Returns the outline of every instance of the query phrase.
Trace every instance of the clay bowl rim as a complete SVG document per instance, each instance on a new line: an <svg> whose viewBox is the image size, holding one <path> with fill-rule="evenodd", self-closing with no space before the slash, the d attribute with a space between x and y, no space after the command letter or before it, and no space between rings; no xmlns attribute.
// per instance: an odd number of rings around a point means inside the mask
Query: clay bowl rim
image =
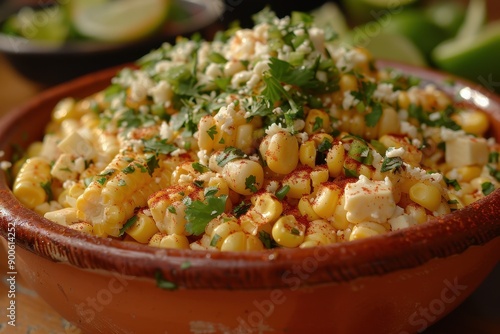
<svg viewBox="0 0 500 334"><path fill-rule="evenodd" d="M95 269L153 280L160 273L164 279L173 282L178 287L193 289L269 289L289 286L290 282L285 280L285 275L298 266L309 267L307 277L299 282L301 286L336 284L368 276L377 276L403 269L418 267L435 258L443 258L462 253L472 246L483 246L500 235L500 189L459 211L444 216L422 225L361 240L307 249L275 249L258 252L211 252L187 250L162 249L105 238L90 236L53 223L25 208L15 198L7 185L6 175L3 169L0 173L0 234L7 239L9 226L16 224L16 244L26 250L47 259L72 265L82 269ZM4 117L0 125L0 149L6 149L9 140L13 135L12 127L25 121L35 112L42 102L56 101L90 85L107 83L120 67L97 72L49 89ZM500 98L484 89L467 81L433 70L379 60L378 66L395 68L420 77L441 87L443 79L452 77L455 82L453 90L469 87L481 97L489 99L490 105L488 112L493 120L496 137L500 139Z"/></svg>

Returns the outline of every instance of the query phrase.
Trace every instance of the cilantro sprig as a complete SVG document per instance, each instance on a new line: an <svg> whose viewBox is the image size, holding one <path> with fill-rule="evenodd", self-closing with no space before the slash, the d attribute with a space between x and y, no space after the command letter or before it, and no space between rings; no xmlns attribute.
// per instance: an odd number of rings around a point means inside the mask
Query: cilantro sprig
<svg viewBox="0 0 500 334"><path fill-rule="evenodd" d="M197 200L193 201L190 197L186 197L182 202L186 205L185 216L187 222L185 226L186 231L196 236L204 233L206 225L213 219L217 217L225 211L226 203L228 197L227 195L215 196L218 190L216 187L207 187L204 194L205 199L203 201Z"/></svg>

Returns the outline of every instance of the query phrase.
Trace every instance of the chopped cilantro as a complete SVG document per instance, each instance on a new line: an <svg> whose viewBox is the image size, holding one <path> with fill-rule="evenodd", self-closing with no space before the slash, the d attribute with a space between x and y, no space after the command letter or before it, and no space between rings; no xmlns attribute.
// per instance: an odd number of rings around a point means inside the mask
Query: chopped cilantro
<svg viewBox="0 0 500 334"><path fill-rule="evenodd" d="M288 185L283 186L283 187L276 191L275 195L279 200L283 200L287 194L290 190L290 186Z"/></svg>
<svg viewBox="0 0 500 334"><path fill-rule="evenodd" d="M377 124L381 117L383 112L382 107L380 103L375 103L372 108L371 112L365 115L365 121L367 126L369 127L373 127Z"/></svg>
<svg viewBox="0 0 500 334"><path fill-rule="evenodd" d="M170 144L168 144L166 139L160 139L157 137L156 137L146 140L147 139L142 139L142 141L144 145L144 151L147 152L152 152L156 154L168 154L176 150L178 148L174 145Z"/></svg>
<svg viewBox="0 0 500 334"><path fill-rule="evenodd" d="M323 119L320 117L316 117L314 121L313 128L313 132L315 132L319 130L323 127Z"/></svg>
<svg viewBox="0 0 500 334"><path fill-rule="evenodd" d="M354 170L347 168L344 166L343 168L345 176L350 177L357 177L355 178L359 177L359 176L356 170Z"/></svg>
<svg viewBox="0 0 500 334"><path fill-rule="evenodd" d="M151 177L155 169L159 167L159 162L158 158L154 155L152 155L146 158L148 172Z"/></svg>
<svg viewBox="0 0 500 334"><path fill-rule="evenodd" d="M493 177L499 182L500 182L500 170L498 170L493 167L489 165L486 165L489 171L489 174Z"/></svg>
<svg viewBox="0 0 500 334"><path fill-rule="evenodd" d="M172 205L170 205L167 209L170 213L174 214L178 213L176 211L176 208Z"/></svg>
<svg viewBox="0 0 500 334"><path fill-rule="evenodd" d="M193 162L192 165L193 169L198 172L202 174L209 171L211 170L206 166L198 162Z"/></svg>
<svg viewBox="0 0 500 334"><path fill-rule="evenodd" d="M444 180L447 185L451 186L457 191L461 189L461 188L457 180L455 179L449 179L445 177L444 176Z"/></svg>
<svg viewBox="0 0 500 334"><path fill-rule="evenodd" d="M300 235L300 231L296 228L295 227L290 230L291 234L296 235L296 236Z"/></svg>
<svg viewBox="0 0 500 334"><path fill-rule="evenodd" d="M381 169L381 172L388 172L386 171L398 172L399 170L403 165L403 161L400 157L396 157L388 158L386 157L383 161Z"/></svg>
<svg viewBox="0 0 500 334"><path fill-rule="evenodd" d="M127 220L119 231L119 235L120 237L124 235L127 230L134 225L137 220L138 220L138 216L136 215L133 216Z"/></svg>
<svg viewBox="0 0 500 334"><path fill-rule="evenodd" d="M193 201L187 196L184 200L184 204L186 205L185 216L187 222L185 226L186 231L195 235L200 235L204 233L206 225L212 220L224 212L226 205L227 195L223 195L219 197L214 196L214 193L207 193L204 201L197 200ZM217 192L217 188L215 188L215 192Z"/></svg>
<svg viewBox="0 0 500 334"><path fill-rule="evenodd" d="M260 240L263 244L266 249L270 249L278 247L278 245L274 239L272 238L270 234L262 230L260 231L259 232L259 238Z"/></svg>
<svg viewBox="0 0 500 334"><path fill-rule="evenodd" d="M237 217L239 217L243 215L250 209L251 205L251 203L248 203L244 201L241 201L237 206L233 208L233 214Z"/></svg>
<svg viewBox="0 0 500 334"><path fill-rule="evenodd" d="M157 270L155 273L156 284L159 288L172 291L178 289L178 286L173 282L166 280L160 270Z"/></svg>
<svg viewBox="0 0 500 334"><path fill-rule="evenodd" d="M498 163L499 161L500 152L496 151L492 152L490 152L489 155L488 162L491 163Z"/></svg>
<svg viewBox="0 0 500 334"><path fill-rule="evenodd" d="M245 153L241 150L237 148L233 147L226 147L223 152L219 153L219 154L216 158L217 165L221 167L225 166L227 163L233 160L241 158L245 156Z"/></svg>
<svg viewBox="0 0 500 334"><path fill-rule="evenodd" d="M122 187L127 185L126 181L124 179L120 179L118 182L118 186L121 186Z"/></svg>
<svg viewBox="0 0 500 334"><path fill-rule="evenodd" d="M224 64L228 61L224 56L217 52L213 52L208 55L209 60L213 63L220 64Z"/></svg>
<svg viewBox="0 0 500 334"><path fill-rule="evenodd" d="M254 193L258 191L257 187L256 186L257 181L256 180L256 176L254 175L249 175L245 180L245 189L249 189L250 191Z"/></svg>
<svg viewBox="0 0 500 334"><path fill-rule="evenodd" d="M135 167L131 165L128 166L121 170L125 174L130 174L134 172L135 172Z"/></svg>
<svg viewBox="0 0 500 334"><path fill-rule="evenodd" d="M482 192L485 196L490 194L491 193L495 190L495 186L490 182L485 182L481 184L481 186Z"/></svg>
<svg viewBox="0 0 500 334"><path fill-rule="evenodd" d="M325 138L321 143L320 142L317 148L318 152L324 153L329 151L332 147L333 146L331 141Z"/></svg>
<svg viewBox="0 0 500 334"><path fill-rule="evenodd" d="M216 125L215 125L211 127L206 131L209 136L213 141L216 134L217 134Z"/></svg>
<svg viewBox="0 0 500 334"><path fill-rule="evenodd" d="M52 186L51 181L47 181L47 182L40 183L40 185L43 189L47 196L47 202L49 202L54 199L53 198Z"/></svg>

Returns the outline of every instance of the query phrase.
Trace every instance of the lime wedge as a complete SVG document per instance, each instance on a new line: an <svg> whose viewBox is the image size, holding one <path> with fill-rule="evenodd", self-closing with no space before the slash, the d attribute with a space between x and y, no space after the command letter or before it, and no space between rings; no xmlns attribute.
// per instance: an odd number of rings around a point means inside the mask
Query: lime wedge
<svg viewBox="0 0 500 334"><path fill-rule="evenodd" d="M348 17L352 19L354 24L358 25L370 21L375 20L387 14L393 16L399 14L401 10L418 2L418 0L343 0L342 3L347 12Z"/></svg>
<svg viewBox="0 0 500 334"><path fill-rule="evenodd" d="M349 28L344 15L340 9L337 5L331 2L328 2L317 8L311 12L314 18L315 25L322 28L329 26L331 26L336 33L340 36L344 36L349 30Z"/></svg>
<svg viewBox="0 0 500 334"><path fill-rule="evenodd" d="M35 9L31 7L24 7L19 10L19 12L7 19L3 27L3 31L23 37L30 40L49 43L54 43L58 44L64 42L69 33L69 24L63 10L58 6L49 6L41 9Z"/></svg>
<svg viewBox="0 0 500 334"><path fill-rule="evenodd" d="M381 33L367 40L363 41L360 36L356 37L356 29L353 37L353 43L362 46L369 50L373 56L377 59L390 60L417 66L426 66L427 63L423 54L415 45L412 41L405 36L393 33Z"/></svg>
<svg viewBox="0 0 500 334"><path fill-rule="evenodd" d="M457 39L474 38L480 32L486 21L487 15L486 10L486 4L484 0L470 0L464 22L463 23L458 32L456 37Z"/></svg>
<svg viewBox="0 0 500 334"><path fill-rule="evenodd" d="M458 3L454 0L443 1L435 2L425 7L425 13L429 19L436 25L442 28L446 33L449 39L455 36L463 23L465 18L466 8L462 3Z"/></svg>
<svg viewBox="0 0 500 334"><path fill-rule="evenodd" d="M122 0L118 1L108 0L74 0L68 3L68 8L74 28L83 36L96 40L117 42L130 41L143 37L153 32L161 26L166 19L168 12L170 0Z"/></svg>
<svg viewBox="0 0 500 334"><path fill-rule="evenodd" d="M466 38L449 40L439 45L433 52L433 59L439 68L452 73L480 83L485 85L493 80L498 85L500 74L500 66L497 65L500 58L500 21L496 21L491 23L483 28L478 35L473 38Z"/></svg>

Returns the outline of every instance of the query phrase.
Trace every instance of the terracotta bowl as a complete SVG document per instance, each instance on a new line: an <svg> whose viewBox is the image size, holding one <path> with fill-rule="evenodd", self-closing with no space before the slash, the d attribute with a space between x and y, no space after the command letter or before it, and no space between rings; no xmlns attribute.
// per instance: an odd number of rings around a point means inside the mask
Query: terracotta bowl
<svg viewBox="0 0 500 334"><path fill-rule="evenodd" d="M285 249L248 253L209 253L200 251L156 249L145 246L89 236L55 224L22 207L9 190L5 173L0 172L0 233L8 240L10 227L15 226L16 269L40 296L65 318L88 333L363 333L410 333L423 330L449 313L471 294L498 262L500 257L500 190L461 210L417 227L353 242L309 249ZM84 77L47 91L5 117L0 125L0 149L6 153L3 159L10 159L14 145L24 146L41 136L51 110L57 101L66 96L83 97L107 86L117 68ZM456 86L447 88L468 102L481 107L490 114L493 134L500 140L500 98L458 80ZM380 66L392 66L440 85L445 76L431 71L381 62ZM171 283L168 289L159 288L157 284L158 276Z"/></svg>

